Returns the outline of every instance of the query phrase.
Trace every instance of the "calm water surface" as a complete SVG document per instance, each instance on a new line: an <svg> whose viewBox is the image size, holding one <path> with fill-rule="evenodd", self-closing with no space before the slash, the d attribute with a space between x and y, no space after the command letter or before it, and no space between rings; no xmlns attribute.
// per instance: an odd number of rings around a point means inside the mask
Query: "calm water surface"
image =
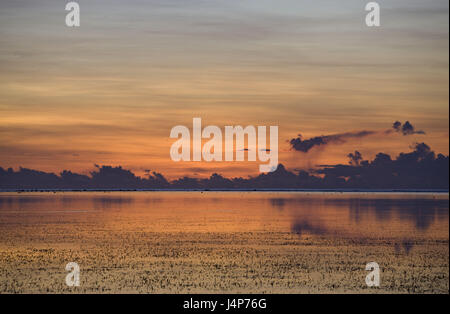
<svg viewBox="0 0 450 314"><path fill-rule="evenodd" d="M302 293L333 292L436 293L448 293L449 194L364 193L250 192L61 192L57 193L0 193L0 293L73 292L65 283L65 265L74 260L82 267L82 283L77 292L141 293ZM369 290L365 283L366 272L365 265L372 261L378 262L382 270L382 286L376 290Z"/></svg>
<svg viewBox="0 0 450 314"><path fill-rule="evenodd" d="M449 194L368 193L249 192L73 192L63 193L0 193L0 223L19 226L29 224L78 224L96 225L112 231L117 228L130 231L181 232L290 232L300 235L314 235L338 237L372 237L376 238L393 237L434 237L448 239L449 227Z"/></svg>

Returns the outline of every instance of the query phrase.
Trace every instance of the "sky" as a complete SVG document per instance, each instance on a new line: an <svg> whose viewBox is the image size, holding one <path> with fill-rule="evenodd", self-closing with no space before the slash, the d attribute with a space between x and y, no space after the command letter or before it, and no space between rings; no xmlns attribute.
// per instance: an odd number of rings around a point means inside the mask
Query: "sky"
<svg viewBox="0 0 450 314"><path fill-rule="evenodd" d="M94 164L122 166L142 175L146 170L159 171L171 179L185 175L203 177L215 172L228 176L257 175L260 162L173 162L170 158L170 130L177 125L192 127L193 117L201 117L203 125L216 125L222 128L226 125L277 125L279 129L279 161L289 169L309 169L321 164L347 163L347 154L358 149L367 160L381 151L395 156L410 149L415 142L425 142L436 152L448 154L449 138L449 37L448 1L387 0L378 2L381 8L381 26L368 28L365 23L365 6L368 1L343 0L157 0L80 0L81 27L71 29L65 25L65 1L47 0L0 1L0 167L24 167L55 172L69 169L85 174L95 169ZM376 131L374 135L316 148L306 153L291 149L288 141L301 133L304 138L364 130ZM382 133L396 121L409 122L427 133L404 136L398 133Z"/></svg>

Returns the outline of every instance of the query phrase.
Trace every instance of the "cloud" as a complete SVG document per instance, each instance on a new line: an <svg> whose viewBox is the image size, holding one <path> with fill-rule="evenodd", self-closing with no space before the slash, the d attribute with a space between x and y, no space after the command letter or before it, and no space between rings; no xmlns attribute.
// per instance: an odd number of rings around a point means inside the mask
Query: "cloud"
<svg viewBox="0 0 450 314"><path fill-rule="evenodd" d="M393 122L392 128L384 131L367 130L351 132L347 132L329 135L318 136L307 139L303 139L302 135L298 133L298 137L290 140L289 142L291 146L294 150L299 151L305 153L309 152L312 148L320 146L324 146L332 143L335 144L343 144L348 140L354 138L361 138L377 134L385 136L394 132L402 133L405 137L406 135L419 134L427 134L421 130L415 130L415 127L407 120L403 125L400 121Z"/></svg>
<svg viewBox="0 0 450 314"><path fill-rule="evenodd" d="M315 172L324 176L336 184L336 182L343 186L363 188L386 188L388 187L400 189L425 189L433 186L447 188L448 186L448 177L449 157L441 154L436 155L426 143L416 143L412 152L404 153L400 153L396 159L392 159L389 155L382 153L377 154L374 160L360 162L359 164L343 165L325 166Z"/></svg>
<svg viewBox="0 0 450 314"><path fill-rule="evenodd" d="M371 131L363 130L364 131L353 132L349 132L337 134L314 137L309 139L303 139L300 133L297 138L291 139L290 142L291 146L294 150L306 153L314 147L326 145L332 143L336 144L340 144L345 143L348 139L357 138L362 138L376 133L375 131Z"/></svg>
<svg viewBox="0 0 450 314"><path fill-rule="evenodd" d="M422 135L426 134L424 131L420 130L416 131L414 126L408 121L407 121L402 125L403 124L399 121L395 121L397 122L394 122L392 128L393 128L395 132L401 132L404 136L409 135L418 134L422 134Z"/></svg>
<svg viewBox="0 0 450 314"><path fill-rule="evenodd" d="M362 160L363 160L362 155L359 151L355 151L354 153L350 153L346 156L350 159L349 163L352 165L358 166Z"/></svg>
<svg viewBox="0 0 450 314"><path fill-rule="evenodd" d="M318 170L302 171L297 173L287 170L281 163L274 172L261 174L255 177L243 178L227 178L215 173L206 179L201 179L186 177L168 182L163 175L155 172L147 172L144 178L137 176L132 172L119 166L115 167L95 165L95 171L90 172L90 176L64 171L58 175L30 169L21 168L17 171L0 167L0 189L20 190L25 189L102 189L106 190L127 189L236 189L240 190L271 189L367 189L448 190L449 184L449 157L441 154L436 154L426 143L416 143L411 152L401 153L394 159L384 153L378 153L373 160L363 160L362 155L357 151L347 155L351 160L350 165L341 164L322 166ZM302 230L307 230L308 226L303 226Z"/></svg>

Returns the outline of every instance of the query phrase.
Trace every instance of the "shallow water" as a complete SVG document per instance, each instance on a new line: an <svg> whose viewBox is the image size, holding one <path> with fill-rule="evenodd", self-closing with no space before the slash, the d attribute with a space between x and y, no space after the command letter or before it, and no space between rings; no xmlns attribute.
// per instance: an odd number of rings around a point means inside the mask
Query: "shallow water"
<svg viewBox="0 0 450 314"><path fill-rule="evenodd" d="M448 293L449 194L277 192L60 192L56 193L0 193L0 292L71 292L64 284L66 262L77 261L84 270L80 292L280 292L433 292ZM379 263L383 271L382 285L376 291L365 286L365 264L372 261Z"/></svg>

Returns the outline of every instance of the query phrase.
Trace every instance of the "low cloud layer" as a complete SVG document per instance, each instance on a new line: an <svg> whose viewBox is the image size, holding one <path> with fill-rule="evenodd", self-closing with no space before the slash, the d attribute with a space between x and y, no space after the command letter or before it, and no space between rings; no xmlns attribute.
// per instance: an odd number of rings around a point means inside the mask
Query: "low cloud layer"
<svg viewBox="0 0 450 314"><path fill-rule="evenodd" d="M298 135L298 137L290 140L291 147L296 150L306 153L307 152L314 147L326 145L331 143L340 144L345 143L348 139L357 138L362 138L377 133L373 131L367 131L363 130L365 131L351 132L337 134L314 137L309 139L303 139L301 134Z"/></svg>
<svg viewBox="0 0 450 314"><path fill-rule="evenodd" d="M427 134L424 131L420 130L416 131L414 126L408 121L407 121L402 125L403 124L399 121L395 121L397 122L394 122L392 127L396 133L397 132L401 133L405 136L407 135L420 134L422 135Z"/></svg>
<svg viewBox="0 0 450 314"><path fill-rule="evenodd" d="M102 189L107 190L128 189L219 189L244 190L267 189L428 189L449 189L449 157L441 154L436 154L426 143L417 143L411 152L401 153L394 159L389 155L381 152L372 160L364 160L362 155L357 151L348 155L351 164L344 165L340 164L334 165L322 166L317 170L293 172L287 170L281 163L275 172L248 178L228 178L216 173L205 179L186 177L171 181L166 180L162 174L156 172L148 173L145 178L137 176L132 172L121 167L99 166L88 176L65 170L59 174L50 173L24 168L17 170L0 168L0 189L20 190L25 189ZM303 230L308 229L303 226Z"/></svg>
<svg viewBox="0 0 450 314"><path fill-rule="evenodd" d="M407 120L403 125L400 121L393 122L392 129L387 130L383 132L372 130L365 130L353 132L347 132L329 135L325 135L314 137L307 139L303 139L302 135L298 133L298 137L290 140L289 142L291 146L294 150L299 151L305 153L309 152L312 148L317 147L324 146L330 144L344 144L349 140L355 138L363 138L368 136L377 134L385 136L395 132L403 134L404 136L416 134L420 134L422 135L427 134L421 130L415 130L415 127Z"/></svg>

